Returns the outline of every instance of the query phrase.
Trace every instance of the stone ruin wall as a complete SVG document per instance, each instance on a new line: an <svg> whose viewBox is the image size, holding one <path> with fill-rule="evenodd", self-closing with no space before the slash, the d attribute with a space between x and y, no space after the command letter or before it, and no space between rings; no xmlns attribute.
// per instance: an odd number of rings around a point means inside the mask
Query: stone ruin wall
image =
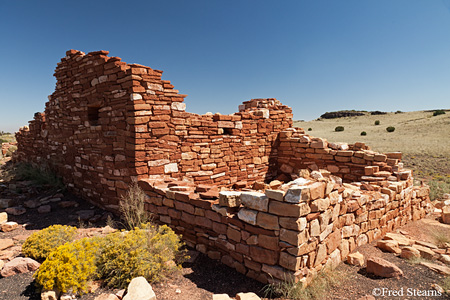
<svg viewBox="0 0 450 300"><path fill-rule="evenodd" d="M123 63L119 57L107 57L108 51L99 51L86 54L71 49L57 66L54 74L57 80L55 92L49 98L44 113L36 113L28 128L22 128L16 136L19 144L16 160L48 164L55 168L72 190L106 208L117 210L118 200L127 188L131 177L143 178L164 176L193 182L230 186L235 182L243 180L263 180L272 173L269 169L269 158L275 158L272 147L278 132L292 126L292 110L275 99L257 99L245 102L238 113L231 115L201 115L185 112L184 95L179 94L169 82L161 79L162 72L140 65Z"/></svg>
<svg viewBox="0 0 450 300"><path fill-rule="evenodd" d="M124 194L132 178L136 178L148 196L146 209L154 214L156 221L170 225L191 246L251 277L264 282L289 278L307 282L323 267L334 267L358 246L378 238L411 220L421 219L429 210L429 188L413 186L412 171L403 169L399 152L383 154L371 151L363 144L329 143L323 139L312 137L299 128L292 128L292 110L275 99L254 99L241 105L238 112L231 115L210 114L200 115L185 112L184 97L169 82L161 79L162 72L140 65L123 63L119 57L107 57L108 51L87 53L70 50L57 66L55 73L57 80L55 92L50 96L44 113L37 113L29 125L15 134L19 145L14 160L47 165L55 169L72 191L102 207L117 211L120 196Z"/></svg>

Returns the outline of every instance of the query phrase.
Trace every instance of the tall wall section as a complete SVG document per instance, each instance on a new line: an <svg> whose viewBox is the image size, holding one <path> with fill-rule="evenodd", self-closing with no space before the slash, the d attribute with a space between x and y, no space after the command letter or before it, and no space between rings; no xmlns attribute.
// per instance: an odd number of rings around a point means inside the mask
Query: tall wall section
<svg viewBox="0 0 450 300"><path fill-rule="evenodd" d="M117 57L107 57L108 51L99 51L86 54L80 51L70 50L57 66L54 74L57 80L55 91L49 98L44 113L36 113L29 126L21 129L16 136L19 143L16 160L48 165L58 171L72 190L97 204L110 209L117 209L120 196L124 193L132 177L141 178L169 177L191 182L230 186L239 181L263 180L276 174L276 151L273 147L278 132L292 126L292 110L275 99L256 99L246 102L239 107L239 112L231 115L210 114L200 115L186 112L183 101L186 96L179 93L170 82L161 79L162 72L137 64L127 64Z"/></svg>

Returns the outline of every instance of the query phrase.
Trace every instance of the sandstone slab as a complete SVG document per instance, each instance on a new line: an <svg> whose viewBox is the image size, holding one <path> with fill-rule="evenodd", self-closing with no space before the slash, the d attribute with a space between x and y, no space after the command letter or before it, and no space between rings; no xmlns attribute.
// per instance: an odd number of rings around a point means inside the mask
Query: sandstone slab
<svg viewBox="0 0 450 300"><path fill-rule="evenodd" d="M377 276L386 278L399 277L403 276L403 271L398 267L394 264L388 261L378 257L371 257L367 259L367 264L366 269L367 273L373 274Z"/></svg>
<svg viewBox="0 0 450 300"><path fill-rule="evenodd" d="M4 277L7 277L22 273L25 273L37 270L39 268L40 264L34 260L30 258L17 257L10 261L6 263L1 271L1 275Z"/></svg>

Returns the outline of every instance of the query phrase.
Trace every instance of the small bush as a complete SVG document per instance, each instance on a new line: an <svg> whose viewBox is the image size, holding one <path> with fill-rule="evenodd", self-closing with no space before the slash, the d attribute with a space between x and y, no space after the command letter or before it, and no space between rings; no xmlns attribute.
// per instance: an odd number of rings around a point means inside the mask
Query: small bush
<svg viewBox="0 0 450 300"><path fill-rule="evenodd" d="M376 125L380 125L380 120L377 120L373 123Z"/></svg>
<svg viewBox="0 0 450 300"><path fill-rule="evenodd" d="M124 225L130 230L131 230L137 227L140 227L151 220L151 215L146 211L144 206L146 197L147 197L145 193L138 185L137 181L133 181L130 186L125 196L122 196L119 204L122 217L125 223Z"/></svg>
<svg viewBox="0 0 450 300"><path fill-rule="evenodd" d="M170 228L165 225L158 228L154 226L147 225L142 228L137 228L128 232L118 232L108 235L104 240L101 253L98 264L98 273L100 277L105 279L105 283L110 287L125 288L134 277L142 276L151 282L159 279L176 267L173 262L177 255L182 244L179 238Z"/></svg>
<svg viewBox="0 0 450 300"><path fill-rule="evenodd" d="M7 149L7 151L5 155L7 157L11 157L13 153L17 150L17 146L13 146L15 145L11 146Z"/></svg>
<svg viewBox="0 0 450 300"><path fill-rule="evenodd" d="M65 187L62 180L56 173L51 170L49 166L44 166L38 167L28 163L16 163L13 167L9 172L11 176L17 180L21 180L32 181L36 185L41 186L45 186L50 187L56 189L65 189Z"/></svg>
<svg viewBox="0 0 450 300"><path fill-rule="evenodd" d="M285 299L302 300L323 299L327 292L333 287L338 286L345 274L342 272L325 270L320 272L318 276L314 278L310 285L305 288L304 289L301 283L296 283L292 280L287 280L267 285L264 288L265 297L269 297L276 296Z"/></svg>
<svg viewBox="0 0 450 300"><path fill-rule="evenodd" d="M24 255L35 259L41 261L45 260L51 252L60 246L64 244L73 240L78 230L74 227L65 225L53 225L44 229L34 233L27 238L22 247L22 251Z"/></svg>
<svg viewBox="0 0 450 300"><path fill-rule="evenodd" d="M437 110L433 112L433 116L436 116L445 114L447 113L443 110Z"/></svg>
<svg viewBox="0 0 450 300"><path fill-rule="evenodd" d="M445 178L446 177L439 179L434 179L427 182L430 188L430 198L433 202L433 200L442 199L443 195L446 193L450 193L450 179L449 177Z"/></svg>
<svg viewBox="0 0 450 300"><path fill-rule="evenodd" d="M364 131L362 131L360 135L362 136L366 136L368 134Z"/></svg>
<svg viewBox="0 0 450 300"><path fill-rule="evenodd" d="M441 286L444 290L447 295L450 295L450 278L448 275L443 281L441 285Z"/></svg>
<svg viewBox="0 0 450 300"><path fill-rule="evenodd" d="M395 131L395 127L391 126L390 126L386 128L386 131L389 132L394 132Z"/></svg>
<svg viewBox="0 0 450 300"><path fill-rule="evenodd" d="M34 275L36 282L45 290L50 290L57 289L64 293L69 291L75 294L80 293L87 292L88 288L88 282L96 278L96 263L99 250L99 238L84 238L74 242L65 244L58 247L55 251L51 252L47 259L42 264Z"/></svg>
<svg viewBox="0 0 450 300"><path fill-rule="evenodd" d="M308 131L312 131L312 128L308 128Z"/></svg>
<svg viewBox="0 0 450 300"><path fill-rule="evenodd" d="M336 132L339 132L344 131L344 127L342 126L337 126L335 129Z"/></svg>
<svg viewBox="0 0 450 300"><path fill-rule="evenodd" d="M103 237L86 238L61 245L49 254L34 276L38 285L43 289L48 290L57 289L63 292L82 293L87 291L89 281L97 279L104 279L106 284L111 287L126 287L134 277L142 276L151 282L162 278L178 268L174 260L184 258L184 252L180 251L182 243L177 235L167 226L156 227L145 223L141 228L136 228L130 231L115 232Z"/></svg>

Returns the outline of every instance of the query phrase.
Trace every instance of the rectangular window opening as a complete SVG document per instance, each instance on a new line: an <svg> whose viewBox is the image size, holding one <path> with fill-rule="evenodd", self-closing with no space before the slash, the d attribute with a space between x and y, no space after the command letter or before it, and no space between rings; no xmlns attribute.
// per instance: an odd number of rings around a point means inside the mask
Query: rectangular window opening
<svg viewBox="0 0 450 300"><path fill-rule="evenodd" d="M99 111L100 107L94 106L96 107L88 107L88 119L89 123L91 126L95 126L99 125Z"/></svg>

